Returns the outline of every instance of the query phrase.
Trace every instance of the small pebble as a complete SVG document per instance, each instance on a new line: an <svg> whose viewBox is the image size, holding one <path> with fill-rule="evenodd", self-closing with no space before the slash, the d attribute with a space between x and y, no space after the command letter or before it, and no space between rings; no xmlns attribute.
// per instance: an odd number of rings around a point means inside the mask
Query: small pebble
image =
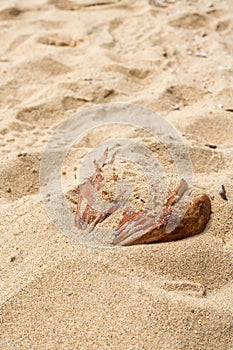
<svg viewBox="0 0 233 350"><path fill-rule="evenodd" d="M224 109L226 110L224 111L233 112L233 108L228 108L230 107Z"/></svg>
<svg viewBox="0 0 233 350"><path fill-rule="evenodd" d="M176 104L173 108L173 110L180 110L180 104Z"/></svg>
<svg viewBox="0 0 233 350"><path fill-rule="evenodd" d="M223 184L219 193L222 198L222 199L227 201L228 199L226 195L226 191L224 186Z"/></svg>
<svg viewBox="0 0 233 350"><path fill-rule="evenodd" d="M197 57L201 57L206 58L207 57L207 53L205 52L198 52L194 55Z"/></svg>
<svg viewBox="0 0 233 350"><path fill-rule="evenodd" d="M211 144L207 144L205 145L212 149L216 149L217 147L217 145Z"/></svg>

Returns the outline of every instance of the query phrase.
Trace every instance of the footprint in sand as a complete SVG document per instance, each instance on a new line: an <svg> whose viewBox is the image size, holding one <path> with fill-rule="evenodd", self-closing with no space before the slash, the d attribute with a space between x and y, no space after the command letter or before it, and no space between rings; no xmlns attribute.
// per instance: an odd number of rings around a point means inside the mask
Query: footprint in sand
<svg viewBox="0 0 233 350"><path fill-rule="evenodd" d="M42 127L47 127L56 123L64 118L64 110L62 107L61 102L54 100L48 102L39 104L39 105L28 107L22 108L24 109L19 110L16 116L17 120L31 124L32 126L37 125L38 125Z"/></svg>
<svg viewBox="0 0 233 350"><path fill-rule="evenodd" d="M161 94L155 103L155 105L158 111L169 111L174 110L175 107L176 109L176 105L184 106L193 104L200 100L203 96L203 91L199 88L193 87L195 86L179 85L172 85L165 89Z"/></svg>
<svg viewBox="0 0 233 350"><path fill-rule="evenodd" d="M169 24L174 27L186 29L191 30L195 30L201 28L207 28L209 23L209 20L207 16L203 14L199 13L186 13L179 16L179 17L174 20L170 21Z"/></svg>
<svg viewBox="0 0 233 350"><path fill-rule="evenodd" d="M224 32L229 29L231 25L231 21L227 19L226 20L222 20L217 23L216 27L216 31L219 32Z"/></svg>
<svg viewBox="0 0 233 350"><path fill-rule="evenodd" d="M222 152L215 149L210 149L207 145L205 149L205 147L199 147L195 146L190 149L189 152L194 172L197 174L201 174L210 173L214 172L215 173L228 168L230 160L226 154Z"/></svg>
<svg viewBox="0 0 233 350"><path fill-rule="evenodd" d="M36 79L40 81L44 79L48 79L54 76L65 74L69 73L71 70L69 67L62 63L57 60L50 57L43 57L41 58L33 61L29 60L30 61L26 60L23 64L21 61L20 65L15 67L14 70L14 76L21 80L23 80L28 79L29 81L34 80Z"/></svg>
<svg viewBox="0 0 233 350"><path fill-rule="evenodd" d="M30 154L24 153L19 153L17 157L9 160L1 167L0 174L0 197L5 198L10 201L19 199L24 196L37 193L39 190L39 170L40 158L39 154L35 153Z"/></svg>
<svg viewBox="0 0 233 350"><path fill-rule="evenodd" d="M222 113L216 113L212 118L204 117L206 118L200 117L196 121L186 128L186 133L195 135L199 137L204 143L210 143L218 145L219 144L226 147L232 147L233 145L232 135L233 131L233 120L232 116L228 116L227 113L223 111ZM219 126L224 125L224 128Z"/></svg>
<svg viewBox="0 0 233 350"><path fill-rule="evenodd" d="M0 21L17 20L18 18L24 11L16 7L10 7L5 9L1 11L0 12Z"/></svg>

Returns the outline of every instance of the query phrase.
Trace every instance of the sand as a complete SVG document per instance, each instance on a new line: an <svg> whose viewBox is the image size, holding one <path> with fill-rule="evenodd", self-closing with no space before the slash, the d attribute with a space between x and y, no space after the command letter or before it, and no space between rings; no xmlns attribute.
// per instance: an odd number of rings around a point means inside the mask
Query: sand
<svg viewBox="0 0 233 350"><path fill-rule="evenodd" d="M0 97L0 136L1 158L0 180L1 280L1 349L166 349L229 350L233 348L232 296L233 292L232 272L233 180L233 58L233 1L219 1L93 0L18 0L14 1L2 0L0 6L0 64L1 68ZM121 102L139 105L158 113L180 131L191 157L195 181L193 194L208 193L212 202L211 220L203 234L181 241L116 249L103 246L83 244L63 233L52 223L45 210L40 194L39 169L45 146L58 125L86 108L109 102ZM67 159L66 170L62 176L65 182L69 183L69 175L85 156L108 136L113 139L118 132L122 138L143 141L155 155L160 156L166 166L167 155L139 130L120 127L116 131L97 130L85 136ZM219 194L222 183L226 188L228 201L223 200Z"/></svg>

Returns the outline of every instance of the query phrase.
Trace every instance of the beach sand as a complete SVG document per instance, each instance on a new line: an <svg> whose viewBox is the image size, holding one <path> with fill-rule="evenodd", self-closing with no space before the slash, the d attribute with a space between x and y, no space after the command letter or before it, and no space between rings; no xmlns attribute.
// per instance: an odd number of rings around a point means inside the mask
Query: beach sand
<svg viewBox="0 0 233 350"><path fill-rule="evenodd" d="M1 335L0 348L5 349L163 349L231 350L233 346L233 280L232 254L233 242L233 42L233 1L219 1L93 0L2 0L0 6L0 64L1 68L0 99L0 145L1 149L0 202ZM114 248L84 244L64 234L52 223L45 210L40 194L39 170L44 148L58 125L85 108L108 102L121 102L138 105L159 113L179 131L189 151L193 169L195 194L208 193L212 203L211 219L204 233L185 240L159 244ZM140 131L118 126L118 130L105 132L100 129L86 135L67 160L67 168L62 177L68 183L73 167L78 167L85 155L109 136L113 139L117 133L123 137L145 142L155 155L158 150ZM218 192L225 184L228 200L223 200Z"/></svg>

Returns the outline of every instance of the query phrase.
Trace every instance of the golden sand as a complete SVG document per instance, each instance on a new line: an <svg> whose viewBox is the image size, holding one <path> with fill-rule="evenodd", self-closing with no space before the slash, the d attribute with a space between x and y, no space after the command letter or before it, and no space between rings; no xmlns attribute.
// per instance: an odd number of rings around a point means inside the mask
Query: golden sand
<svg viewBox="0 0 233 350"><path fill-rule="evenodd" d="M233 333L232 231L233 223L233 87L233 1L198 1L114 0L110 1L66 0L2 0L0 6L0 64L1 68L0 97L0 145L1 149L0 190L0 222L1 316L0 349L108 349L231 350ZM51 135L58 124L84 108L107 102L123 102L141 105L159 113L179 130L189 150L195 176L194 193L207 193L212 201L212 216L205 233L192 238L175 242L115 249L84 246L64 235L51 223L44 209L39 192L39 170L42 152ZM96 131L92 137L86 137L78 151L79 160L102 140L101 131ZM219 194L222 183L226 188L228 201L224 201ZM122 128L121 135L126 138L132 136L127 128ZM150 141L144 139L155 153L160 151ZM133 130L134 138L143 138L139 130ZM63 177L69 176L65 170Z"/></svg>

